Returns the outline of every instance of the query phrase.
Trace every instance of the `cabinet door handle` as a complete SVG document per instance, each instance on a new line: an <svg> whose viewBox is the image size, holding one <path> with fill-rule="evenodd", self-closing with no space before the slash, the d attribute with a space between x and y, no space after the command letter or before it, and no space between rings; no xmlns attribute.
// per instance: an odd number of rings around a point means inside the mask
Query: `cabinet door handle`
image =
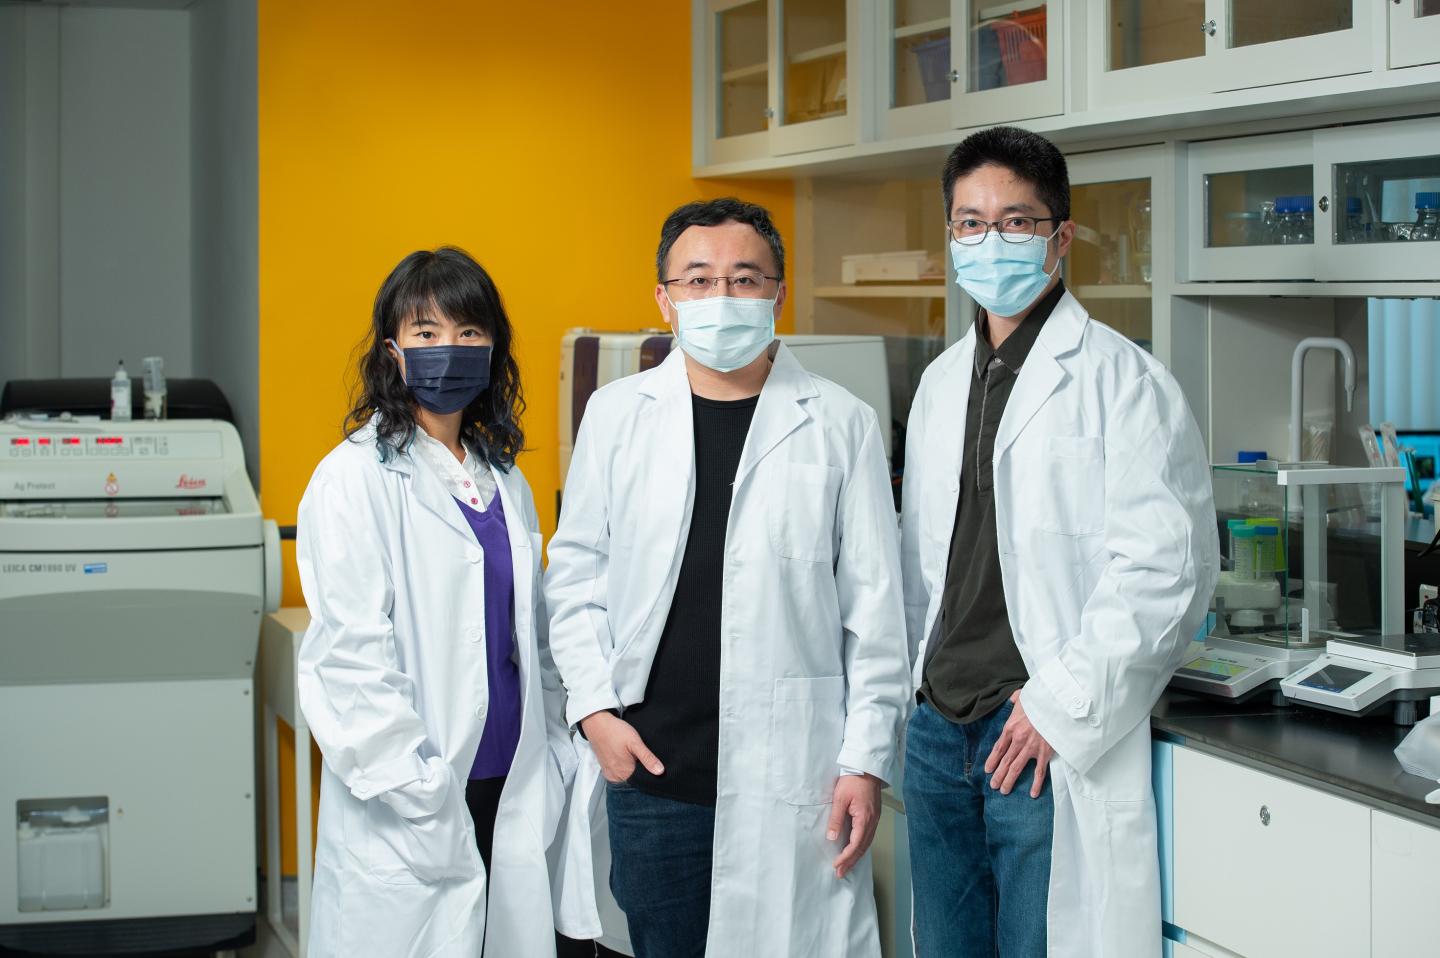
<svg viewBox="0 0 1440 958"><path fill-rule="evenodd" d="M1263 826L1268 826L1271 821L1271 814L1268 806L1262 805L1259 811L1259 817Z"/></svg>
<svg viewBox="0 0 1440 958"><path fill-rule="evenodd" d="M767 119L771 119L775 116L775 112L772 108L766 107L763 112L763 116Z"/></svg>
<svg viewBox="0 0 1440 958"><path fill-rule="evenodd" d="M1328 212L1329 206L1328 196L1322 196L1319 199L1317 204L1321 212Z"/></svg>
<svg viewBox="0 0 1440 958"><path fill-rule="evenodd" d="M1202 22L1202 32L1212 37L1216 35L1217 27L1216 20L1212 19L1207 21Z"/></svg>
<svg viewBox="0 0 1440 958"><path fill-rule="evenodd" d="M946 75L951 83L957 83L960 77L958 70L953 69Z"/></svg>

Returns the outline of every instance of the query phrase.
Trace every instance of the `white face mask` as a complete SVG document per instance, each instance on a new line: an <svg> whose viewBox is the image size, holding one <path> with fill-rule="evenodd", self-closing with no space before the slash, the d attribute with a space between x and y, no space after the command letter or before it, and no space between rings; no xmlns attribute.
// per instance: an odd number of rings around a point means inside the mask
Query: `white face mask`
<svg viewBox="0 0 1440 958"><path fill-rule="evenodd" d="M764 299L717 296L671 303L676 312L676 336L681 349L700 364L719 372L729 372L746 366L762 353L774 339L774 310L778 295L776 299Z"/></svg>

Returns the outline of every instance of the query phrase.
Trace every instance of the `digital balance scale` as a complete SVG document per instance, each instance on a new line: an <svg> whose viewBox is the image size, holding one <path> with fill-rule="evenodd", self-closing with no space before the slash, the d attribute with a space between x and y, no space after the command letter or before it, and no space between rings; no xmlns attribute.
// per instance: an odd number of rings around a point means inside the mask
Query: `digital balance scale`
<svg viewBox="0 0 1440 958"><path fill-rule="evenodd" d="M1393 706L1396 725L1412 725L1417 719L1417 703L1440 694L1440 633L1414 633L1398 635L1337 638L1329 641L1324 655L1284 679L1280 687L1286 696L1304 704L1335 712L1364 715L1388 705Z"/></svg>
<svg viewBox="0 0 1440 958"><path fill-rule="evenodd" d="M1391 468L1352 468L1265 461L1242 465L1217 464L1211 468L1216 511L1226 522L1221 542L1223 566L1215 586L1206 633L1194 640L1169 685L1237 703L1261 694L1273 694L1277 704L1286 704L1284 681L1320 660L1335 642L1360 639L1352 630L1390 634L1403 630L1403 470ZM1354 589L1376 595L1377 620L1340 624L1335 613L1340 595ZM1364 549L1360 564L1378 573L1376 582L1356 579L1351 561L1342 577L1329 575L1331 552L1351 556ZM1372 529L1373 504L1379 504L1379 535L1356 536L1356 529Z"/></svg>

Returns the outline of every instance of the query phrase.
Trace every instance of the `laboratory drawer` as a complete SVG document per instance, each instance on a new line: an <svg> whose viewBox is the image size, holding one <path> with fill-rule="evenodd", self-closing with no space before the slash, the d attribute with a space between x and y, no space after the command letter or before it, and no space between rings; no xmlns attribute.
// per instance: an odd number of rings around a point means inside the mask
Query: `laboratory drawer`
<svg viewBox="0 0 1440 958"><path fill-rule="evenodd" d="M1248 958L1354 958L1370 954L1370 808L1184 747L1174 753L1174 922L1186 931Z"/></svg>
<svg viewBox="0 0 1440 958"><path fill-rule="evenodd" d="M1440 937L1440 912L1435 908L1434 877L1440 862L1440 829L1425 826L1376 810L1372 815L1373 844L1372 935L1374 957L1433 954Z"/></svg>

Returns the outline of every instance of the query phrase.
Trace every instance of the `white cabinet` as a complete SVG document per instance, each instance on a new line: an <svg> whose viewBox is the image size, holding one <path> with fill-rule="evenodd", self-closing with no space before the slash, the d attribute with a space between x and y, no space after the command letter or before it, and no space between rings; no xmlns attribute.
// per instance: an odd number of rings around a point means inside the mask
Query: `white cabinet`
<svg viewBox="0 0 1440 958"><path fill-rule="evenodd" d="M1372 814L1373 853L1372 862L1372 945L1370 953L1374 957L1434 954L1440 941L1440 910L1436 910L1434 892L1437 870L1440 866L1440 829L1430 828L1375 810Z"/></svg>
<svg viewBox="0 0 1440 958"><path fill-rule="evenodd" d="M696 0L695 17L705 25L696 29L696 78L702 89L703 132L710 162L726 162L843 146L855 142L856 118L851 95L859 0Z"/></svg>
<svg viewBox="0 0 1440 958"><path fill-rule="evenodd" d="M1434 281L1440 257L1440 117L1352 126L1191 144L1187 153L1183 247L1190 280Z"/></svg>
<svg viewBox="0 0 1440 958"><path fill-rule="evenodd" d="M878 101L882 108L881 136L891 138L1056 115L1063 111L1063 5L1061 0L892 0L874 5L879 18L870 25L883 40L877 61Z"/></svg>
<svg viewBox="0 0 1440 958"><path fill-rule="evenodd" d="M1273 958L1304 955L1308 958L1355 958L1371 954L1370 896L1371 876L1370 808L1185 748L1174 753L1174 922L1189 933L1248 958Z"/></svg>
<svg viewBox="0 0 1440 958"><path fill-rule="evenodd" d="M1156 351L1156 342L1170 343L1161 309L1168 315L1169 297L1163 293L1173 272L1168 226L1175 215L1164 148L1151 147L1097 152L1067 158L1071 184L1071 218L1076 224L1075 238L1064 264L1066 286L1093 317L1154 352L1167 365L1172 358L1168 350ZM1154 293L1157 281L1162 288L1161 296Z"/></svg>
<svg viewBox="0 0 1440 958"><path fill-rule="evenodd" d="M1089 6L1087 41L1091 106L1098 107L1149 99L1172 98L1370 71L1371 6L1359 0L1094 0Z"/></svg>
<svg viewBox="0 0 1440 958"><path fill-rule="evenodd" d="M1314 276L1312 133L1302 132L1191 144L1187 153L1185 194L1187 211L1183 240L1187 253L1190 280L1296 280ZM1308 236L1302 228L1302 212L1290 208L1309 204L1312 226Z"/></svg>
<svg viewBox="0 0 1440 958"><path fill-rule="evenodd" d="M1394 0L1387 8L1389 38L1388 65L1393 68L1440 62L1440 0Z"/></svg>

